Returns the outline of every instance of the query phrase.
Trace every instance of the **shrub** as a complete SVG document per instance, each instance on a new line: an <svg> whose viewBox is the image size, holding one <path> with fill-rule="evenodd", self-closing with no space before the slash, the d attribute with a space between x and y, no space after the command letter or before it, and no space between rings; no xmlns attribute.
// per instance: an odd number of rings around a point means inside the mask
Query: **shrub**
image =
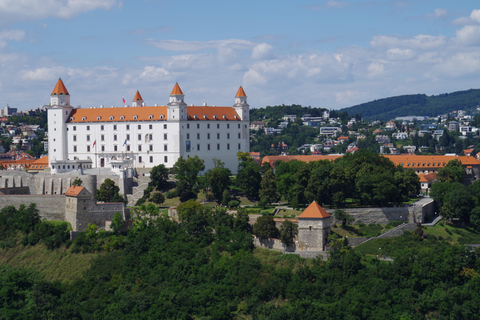
<svg viewBox="0 0 480 320"><path fill-rule="evenodd" d="M238 207L240 203L240 202L236 200L232 200L228 202L228 206L231 207Z"/></svg>
<svg viewBox="0 0 480 320"><path fill-rule="evenodd" d="M177 190L169 190L171 191L167 191L165 195L167 199L170 199L178 196L177 192L175 191Z"/></svg>

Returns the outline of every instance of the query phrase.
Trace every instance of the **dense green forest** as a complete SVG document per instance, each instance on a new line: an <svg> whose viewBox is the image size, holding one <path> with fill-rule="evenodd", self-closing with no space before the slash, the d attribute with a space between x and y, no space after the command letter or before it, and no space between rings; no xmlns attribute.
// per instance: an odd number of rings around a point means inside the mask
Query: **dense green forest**
<svg viewBox="0 0 480 320"><path fill-rule="evenodd" d="M281 255L254 249L245 216L241 212L235 217L220 209L205 208L199 205L185 210L179 224L158 213L153 205L144 207L128 233L110 232L95 232L92 227L73 242L59 238L60 248L53 246L50 250L68 250L70 255L80 255L94 251L100 253L86 272L72 282L47 281L36 269L14 268L6 264L0 265L0 318L5 319L424 319L475 319L480 311L480 253L433 236L426 237L420 229L413 233L383 241L382 245L393 261L382 261L372 256L367 256L338 242L333 248L328 261L301 258L295 255ZM34 207L29 207L20 215L15 215L12 208L0 212L2 224L8 221L16 226L9 227L9 235L2 233L2 245L8 239L30 238L31 232L38 232L42 223L35 214ZM6 246L44 246L40 239L36 244L20 241ZM121 243L117 247L99 243ZM62 235L61 227L56 233Z"/></svg>
<svg viewBox="0 0 480 320"><path fill-rule="evenodd" d="M429 96L421 94L396 96L377 100L342 109L339 111L345 111L352 115L357 113L362 115L362 118L366 120L374 120L372 119L387 120L393 119L396 117L412 115L423 116L434 116L450 112L455 110L474 109L480 104L480 89L472 89L468 90Z"/></svg>

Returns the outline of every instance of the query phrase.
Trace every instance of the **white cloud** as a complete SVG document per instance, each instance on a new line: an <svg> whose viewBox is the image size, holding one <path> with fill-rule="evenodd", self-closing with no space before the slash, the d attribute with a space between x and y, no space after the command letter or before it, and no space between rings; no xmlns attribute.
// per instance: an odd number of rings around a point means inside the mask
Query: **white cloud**
<svg viewBox="0 0 480 320"><path fill-rule="evenodd" d="M269 59L273 58L273 46L270 45L266 43L260 43L253 48L252 53L252 58L258 60Z"/></svg>
<svg viewBox="0 0 480 320"><path fill-rule="evenodd" d="M4 31L0 31L0 48L3 48L7 46L7 42L11 40L16 41L22 41L25 36L25 32L22 30L2 30Z"/></svg>
<svg viewBox="0 0 480 320"><path fill-rule="evenodd" d="M370 44L373 48L389 48L393 47L406 48L411 48L428 49L437 48L445 45L446 41L446 37L442 36L421 35L413 36L388 36L382 35L380 36L374 36Z"/></svg>
<svg viewBox="0 0 480 320"><path fill-rule="evenodd" d="M480 8L479 10L475 9L471 11L470 18L473 22L480 23Z"/></svg>
<svg viewBox="0 0 480 320"><path fill-rule="evenodd" d="M345 7L349 5L349 3L345 1L334 1L330 0L332 1L328 1L324 4L328 7L333 8L341 8Z"/></svg>
<svg viewBox="0 0 480 320"><path fill-rule="evenodd" d="M406 49L392 48L387 51L387 58L390 60L407 60L413 58L414 54L414 52L410 49Z"/></svg>
<svg viewBox="0 0 480 320"><path fill-rule="evenodd" d="M31 19L41 19L49 17L66 18L70 18L78 14L98 9L108 10L117 5L117 0L44 0L40 1L36 0L0 0L0 20L4 23L9 23Z"/></svg>
<svg viewBox="0 0 480 320"><path fill-rule="evenodd" d="M440 18L444 17L448 15L448 11L445 9L436 8L434 11L434 15L436 18Z"/></svg>
<svg viewBox="0 0 480 320"><path fill-rule="evenodd" d="M157 82L162 80L166 78L170 73L166 70L162 68L151 66L145 66L143 71L140 75L140 78L150 82Z"/></svg>
<svg viewBox="0 0 480 320"><path fill-rule="evenodd" d="M193 52L208 49L217 48L221 46L229 46L235 49L248 49L254 47L255 43L246 40L234 39L223 40L207 41L192 41L170 40L162 40L146 39L145 41L147 44L163 50L174 51L189 51Z"/></svg>
<svg viewBox="0 0 480 320"><path fill-rule="evenodd" d="M465 26L459 30L456 31L456 37L458 41L464 44L469 45L476 45L480 44L480 26L472 25L468 25L470 26Z"/></svg>
<svg viewBox="0 0 480 320"><path fill-rule="evenodd" d="M377 77L384 73L384 68L385 70L384 64L379 62L373 62L368 66L367 71L368 69L368 75L370 78Z"/></svg>

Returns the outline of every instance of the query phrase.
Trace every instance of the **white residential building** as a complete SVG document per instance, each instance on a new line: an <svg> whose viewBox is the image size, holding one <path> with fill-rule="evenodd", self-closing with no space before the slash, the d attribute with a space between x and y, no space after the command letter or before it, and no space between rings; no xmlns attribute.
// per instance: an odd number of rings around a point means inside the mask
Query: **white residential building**
<svg viewBox="0 0 480 320"><path fill-rule="evenodd" d="M152 168L160 163L171 169L179 157L192 157L196 155L205 161L206 170L213 168L215 160L221 160L233 173L238 170L237 151L249 152L249 107L244 89L240 87L235 98L235 105L228 107L200 106L188 106L184 101L184 94L177 83L174 87L166 106L146 106L138 90L131 106L104 108L75 108L70 105L70 95L63 82L59 79L51 95L51 102L48 108L48 142L49 164L52 174L86 168L107 167L117 170L122 170L128 167L141 168Z"/></svg>

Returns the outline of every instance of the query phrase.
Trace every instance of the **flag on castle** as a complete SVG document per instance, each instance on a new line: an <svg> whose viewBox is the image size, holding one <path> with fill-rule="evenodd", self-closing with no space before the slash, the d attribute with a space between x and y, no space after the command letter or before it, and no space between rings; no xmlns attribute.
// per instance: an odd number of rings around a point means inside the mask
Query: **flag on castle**
<svg viewBox="0 0 480 320"><path fill-rule="evenodd" d="M95 147L96 143L96 140L95 140L92 146L93 147Z"/></svg>
<svg viewBox="0 0 480 320"><path fill-rule="evenodd" d="M122 98L124 105L126 102L123 96Z"/></svg>

